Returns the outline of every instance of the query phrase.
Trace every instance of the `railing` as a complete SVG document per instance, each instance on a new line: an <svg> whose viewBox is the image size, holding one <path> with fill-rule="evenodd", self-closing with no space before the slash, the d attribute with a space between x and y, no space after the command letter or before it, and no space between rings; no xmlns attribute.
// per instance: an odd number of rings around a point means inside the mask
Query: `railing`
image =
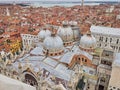
<svg viewBox="0 0 120 90"><path fill-rule="evenodd" d="M103 60L112 61L113 61L113 57L109 56L111 57L106 57L108 56L100 58Z"/></svg>
<svg viewBox="0 0 120 90"><path fill-rule="evenodd" d="M99 78L95 75L90 75L86 73L84 73L85 77L95 80L96 80Z"/></svg>
<svg viewBox="0 0 120 90"><path fill-rule="evenodd" d="M0 68L0 74L4 75L11 78L21 81L21 79L19 75L15 74L13 74L13 71L9 71L6 69Z"/></svg>

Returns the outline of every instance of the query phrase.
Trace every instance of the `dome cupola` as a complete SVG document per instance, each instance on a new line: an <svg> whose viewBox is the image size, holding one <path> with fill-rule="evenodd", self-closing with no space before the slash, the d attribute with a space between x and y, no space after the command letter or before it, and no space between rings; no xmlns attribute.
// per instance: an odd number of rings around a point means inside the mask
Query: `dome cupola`
<svg viewBox="0 0 120 90"><path fill-rule="evenodd" d="M44 41L43 42L44 47L43 45L44 49L43 47L43 53L49 56L55 56L63 54L64 50L63 42L61 38L57 35L56 36L56 31L53 31L51 35L51 36L46 37Z"/></svg>
<svg viewBox="0 0 120 90"><path fill-rule="evenodd" d="M90 34L92 33L90 32L90 31L86 33L88 34L83 35L80 40L80 46L79 44L80 49L87 51L93 51L96 47L96 40L94 36Z"/></svg>
<svg viewBox="0 0 120 90"><path fill-rule="evenodd" d="M42 41L48 36L52 35L51 34L50 30L48 30L45 28L43 28L38 34L39 39Z"/></svg>
<svg viewBox="0 0 120 90"><path fill-rule="evenodd" d="M62 21L62 23L63 27L67 27L69 23L67 22L69 21Z"/></svg>
<svg viewBox="0 0 120 90"><path fill-rule="evenodd" d="M72 28L67 25L62 25L64 26L59 27L57 33L62 39L64 44L64 46L69 46L73 44L73 32Z"/></svg>
<svg viewBox="0 0 120 90"><path fill-rule="evenodd" d="M71 27L77 26L78 23L75 21L70 21L69 24Z"/></svg>
<svg viewBox="0 0 120 90"><path fill-rule="evenodd" d="M79 41L80 39L80 28L78 27L78 23L75 21L71 21L70 20L69 25L72 29L73 33L73 40L75 41Z"/></svg>

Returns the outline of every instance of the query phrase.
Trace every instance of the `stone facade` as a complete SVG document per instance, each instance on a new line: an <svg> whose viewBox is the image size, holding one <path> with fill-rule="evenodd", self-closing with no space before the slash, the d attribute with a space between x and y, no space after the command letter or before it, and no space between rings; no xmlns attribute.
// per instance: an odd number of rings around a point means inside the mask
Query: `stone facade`
<svg viewBox="0 0 120 90"><path fill-rule="evenodd" d="M94 35L95 39L96 37L97 43L97 47L99 47L103 49L109 49L110 51L110 49L115 52L120 52L120 29L118 28L113 28L98 26L91 26L91 30L90 28L92 35Z"/></svg>
<svg viewBox="0 0 120 90"><path fill-rule="evenodd" d="M37 35L25 34L21 34L23 46L24 49L30 50L32 48L30 47L35 47L33 43L36 43L34 42L39 40L39 39Z"/></svg>
<svg viewBox="0 0 120 90"><path fill-rule="evenodd" d="M116 66L115 65L112 69L111 76L109 84L108 90L120 90L120 80L119 82L120 78L120 67Z"/></svg>

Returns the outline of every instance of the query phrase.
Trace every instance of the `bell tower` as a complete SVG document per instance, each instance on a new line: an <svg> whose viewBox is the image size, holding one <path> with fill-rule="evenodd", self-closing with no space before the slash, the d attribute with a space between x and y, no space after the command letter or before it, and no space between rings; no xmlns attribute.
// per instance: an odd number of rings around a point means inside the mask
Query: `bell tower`
<svg viewBox="0 0 120 90"><path fill-rule="evenodd" d="M81 6L84 6L84 0L81 1Z"/></svg>
<svg viewBox="0 0 120 90"><path fill-rule="evenodd" d="M9 16L10 16L10 13L8 8L6 8L6 15Z"/></svg>

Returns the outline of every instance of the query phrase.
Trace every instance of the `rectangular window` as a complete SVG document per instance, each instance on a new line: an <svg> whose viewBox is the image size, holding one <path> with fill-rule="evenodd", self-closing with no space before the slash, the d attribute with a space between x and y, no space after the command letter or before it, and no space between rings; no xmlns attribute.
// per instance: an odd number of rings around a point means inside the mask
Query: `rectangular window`
<svg viewBox="0 0 120 90"><path fill-rule="evenodd" d="M108 52L107 54L106 52L105 56L109 56Z"/></svg>
<svg viewBox="0 0 120 90"><path fill-rule="evenodd" d="M88 72L91 74L95 73L91 70Z"/></svg>

